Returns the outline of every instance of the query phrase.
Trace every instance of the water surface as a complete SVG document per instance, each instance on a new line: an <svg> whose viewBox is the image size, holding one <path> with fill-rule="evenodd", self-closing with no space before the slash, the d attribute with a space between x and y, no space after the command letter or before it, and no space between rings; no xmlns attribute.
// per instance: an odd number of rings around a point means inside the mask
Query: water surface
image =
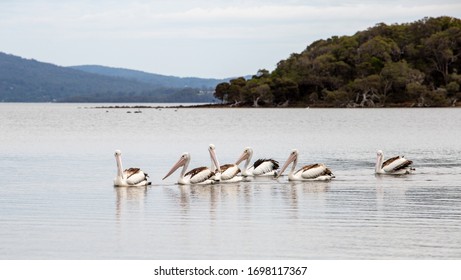
<svg viewBox="0 0 461 280"><path fill-rule="evenodd" d="M0 259L459 259L461 255L461 140L461 111L456 109L143 109L140 114L128 113L129 109L93 109L94 104L0 104L0 173L2 180L0 187ZM330 182L288 182L285 175L277 180L265 178L234 184L221 184L210 186L176 186L177 172L162 182L161 179L185 150L192 154L191 168L210 164L207 148L210 143L215 143L220 163L233 163L247 145L254 148L254 158L271 157L283 164L292 148L297 148L300 153L299 165L322 162L333 170L337 178ZM152 186L144 188L114 188L111 184L116 172L114 149L121 149L124 167L142 167L151 176ZM402 153L413 161L417 172L410 176L374 176L373 171L376 149L382 149L387 157Z"/></svg>

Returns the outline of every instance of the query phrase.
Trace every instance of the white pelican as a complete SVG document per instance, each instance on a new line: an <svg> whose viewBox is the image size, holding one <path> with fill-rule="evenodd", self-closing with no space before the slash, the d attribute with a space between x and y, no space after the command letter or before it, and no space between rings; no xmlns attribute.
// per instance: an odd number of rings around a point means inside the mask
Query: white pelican
<svg viewBox="0 0 461 280"><path fill-rule="evenodd" d="M147 181L148 175L138 168L130 168L123 170L121 158L121 151L116 149L115 155L117 166L117 175L114 180L114 186L121 187L140 186L144 186L149 185L152 183Z"/></svg>
<svg viewBox="0 0 461 280"><path fill-rule="evenodd" d="M227 164L219 166L219 162L218 162L215 150L215 146L211 143L209 146L209 151L212 162L212 170L215 170L216 173L221 175L216 176L216 179L223 183L230 182L238 182L242 181L243 177L239 175L238 175L241 171L237 164L241 162L240 158L235 164ZM216 161L218 164L218 166L215 166L213 159L213 155L215 157Z"/></svg>
<svg viewBox="0 0 461 280"><path fill-rule="evenodd" d="M183 153L178 161L164 177L162 180L166 179L169 176L176 171L179 167L183 166L182 170L178 179L178 184L182 185L201 184L213 184L216 180L214 179L215 173L214 171L207 167L199 167L191 170L186 173L187 168L190 162L191 157L189 153L185 152L187 153ZM219 166L216 159L211 153L210 155L215 166Z"/></svg>
<svg viewBox="0 0 461 280"><path fill-rule="evenodd" d="M335 177L331 171L331 170L327 168L324 164L314 164L303 166L299 170L295 172L296 167L298 158L298 151L294 148L276 178L283 174L284 170L288 167L291 162L292 164L292 168L288 176L288 180L293 181L324 181L329 180Z"/></svg>
<svg viewBox="0 0 461 280"><path fill-rule="evenodd" d="M377 159L375 167L375 174L387 174L396 175L409 174L415 169L410 166L413 162L410 160L404 158L404 156L396 156L389 159L383 162L384 158L383 151L379 150L377 152Z"/></svg>
<svg viewBox="0 0 461 280"><path fill-rule="evenodd" d="M236 163L238 165L241 161L246 160L242 173L243 176L273 176L277 175L276 171L279 167L279 163L275 160L271 159L259 159L250 167L248 167L252 157L253 151L251 147L246 147Z"/></svg>

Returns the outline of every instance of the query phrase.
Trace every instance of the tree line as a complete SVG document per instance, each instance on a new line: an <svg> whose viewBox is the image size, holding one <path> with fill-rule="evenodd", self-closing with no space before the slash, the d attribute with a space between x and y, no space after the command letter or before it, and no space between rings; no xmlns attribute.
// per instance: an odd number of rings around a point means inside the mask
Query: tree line
<svg viewBox="0 0 461 280"><path fill-rule="evenodd" d="M367 107L416 106L420 107L455 106L461 98L461 76L458 72L461 67L461 19L444 16L435 18L424 18L412 23L386 25L381 23L351 36L334 36L328 39L315 41L299 54L293 53L286 59L280 61L272 72L262 68L248 80L242 77L218 84L215 89L214 96L223 102L235 106L296 106L341 107Z"/></svg>

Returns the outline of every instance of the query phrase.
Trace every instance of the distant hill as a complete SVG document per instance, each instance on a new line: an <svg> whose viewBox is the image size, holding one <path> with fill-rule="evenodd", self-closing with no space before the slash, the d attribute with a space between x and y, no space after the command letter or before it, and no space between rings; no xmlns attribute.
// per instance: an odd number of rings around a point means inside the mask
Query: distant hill
<svg viewBox="0 0 461 280"><path fill-rule="evenodd" d="M119 68L115 68L96 65L82 65L80 66L74 66L68 67L73 69L80 70L85 72L107 76L124 78L132 80L150 84L161 87L184 88L184 87L201 88L201 89L208 88L215 88L217 84L231 80L229 79L209 79L190 77L179 77L162 75L149 73L141 71Z"/></svg>
<svg viewBox="0 0 461 280"><path fill-rule="evenodd" d="M39 62L33 59L26 59L16 56L0 52L0 102L214 102L212 91L184 86L184 82L181 86L168 86L168 83L156 83L147 81L151 74L146 73L145 82L140 78L131 78L127 75L109 75L97 74L68 67L63 67L48 63ZM140 72L126 70L123 72ZM102 69L107 67L95 67Z"/></svg>

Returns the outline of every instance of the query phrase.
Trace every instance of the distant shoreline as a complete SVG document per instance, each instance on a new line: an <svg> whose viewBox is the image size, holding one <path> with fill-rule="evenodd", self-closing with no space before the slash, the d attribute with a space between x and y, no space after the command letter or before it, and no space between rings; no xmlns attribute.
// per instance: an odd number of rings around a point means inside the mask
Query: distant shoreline
<svg viewBox="0 0 461 280"><path fill-rule="evenodd" d="M165 106L157 105L153 106L147 105L124 105L104 106L86 107L84 108L97 109L154 109L181 108L225 108L229 106L223 106L219 104L202 104L200 105L177 105Z"/></svg>
<svg viewBox="0 0 461 280"><path fill-rule="evenodd" d="M457 104L456 106L432 107L421 107L415 106L411 104L404 106L393 104L389 104L388 106L382 107L339 107L320 105L307 105L285 106L261 106L255 107L247 105L238 105L234 106L231 104L217 104L209 103L211 104L187 105L182 105L162 106L158 105L154 106L146 105L122 105L106 106L84 107L90 109L163 109L196 108L230 108L228 109L237 108L267 109L273 109L308 108L323 108L336 109L346 108L351 109L384 108L460 108L461 104Z"/></svg>
<svg viewBox="0 0 461 280"><path fill-rule="evenodd" d="M358 109L377 108L375 109L384 108L461 108L461 102L457 102L455 106L417 106L414 103L410 104L388 104L385 106L365 107L357 106L334 106L326 104L295 104L287 106L275 106L261 105L257 107L252 106L249 104L242 104L204 103L199 104L193 103L189 105L186 103L155 103L156 105L108 105L94 106L98 103L92 102L84 103L66 102L0 102L0 104L24 103L33 104L77 104L79 109L146 109L177 109L181 108L186 109L193 109L195 108L200 109L205 108L217 109L221 108L226 109L232 109L236 108L245 109L285 109L296 108L300 109L307 108L330 109ZM122 102L113 104L124 104ZM158 105L159 104L166 104L164 105Z"/></svg>

